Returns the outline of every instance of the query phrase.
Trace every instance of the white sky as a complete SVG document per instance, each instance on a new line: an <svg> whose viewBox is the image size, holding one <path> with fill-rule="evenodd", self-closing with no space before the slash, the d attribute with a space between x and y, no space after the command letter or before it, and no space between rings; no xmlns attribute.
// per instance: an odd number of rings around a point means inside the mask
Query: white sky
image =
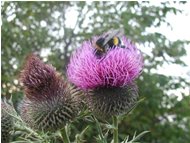
<svg viewBox="0 0 190 143"><path fill-rule="evenodd" d="M172 5L182 10L184 10L184 12L183 14L179 13L176 15L172 14L168 14L166 18L167 22L168 22L172 25L173 29L168 28L168 26L166 25L160 25L162 26L158 29L152 29L152 32L159 32L166 36L169 40L173 41L178 40L189 40L190 42L190 3L188 0L187 4L183 5L174 4ZM164 64L163 68L159 68L161 69L157 72L167 75L170 75L181 76L185 77L189 82L190 80L190 44L183 48L185 48L187 52L187 56L182 57L182 60L188 65L187 67L183 67L179 65L172 65Z"/></svg>

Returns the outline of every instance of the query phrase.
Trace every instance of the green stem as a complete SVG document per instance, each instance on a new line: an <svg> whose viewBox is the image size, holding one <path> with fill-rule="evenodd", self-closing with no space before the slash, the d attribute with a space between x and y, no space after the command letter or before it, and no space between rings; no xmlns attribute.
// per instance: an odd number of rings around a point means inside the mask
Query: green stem
<svg viewBox="0 0 190 143"><path fill-rule="evenodd" d="M104 142L102 143L106 143L106 139L104 138L104 134L103 136L102 130L98 121L95 116L92 116L94 119L96 123L96 126L98 130L98 132L102 141Z"/></svg>
<svg viewBox="0 0 190 143"><path fill-rule="evenodd" d="M70 143L70 142L67 132L66 125L61 131L62 136L63 140L64 143Z"/></svg>
<svg viewBox="0 0 190 143"><path fill-rule="evenodd" d="M119 143L118 138L118 120L117 116L114 116L112 117L114 129L113 133L113 137L114 143Z"/></svg>

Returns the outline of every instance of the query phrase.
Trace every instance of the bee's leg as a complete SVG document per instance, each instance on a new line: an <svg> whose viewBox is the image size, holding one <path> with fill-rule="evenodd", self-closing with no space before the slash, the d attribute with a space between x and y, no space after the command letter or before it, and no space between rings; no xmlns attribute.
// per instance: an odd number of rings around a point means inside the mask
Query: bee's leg
<svg viewBox="0 0 190 143"><path fill-rule="evenodd" d="M95 49L93 54L99 59L102 57L103 53L99 50Z"/></svg>
<svg viewBox="0 0 190 143"><path fill-rule="evenodd" d="M103 61L106 57L105 55L102 59L100 59L99 63Z"/></svg>
<svg viewBox="0 0 190 143"><path fill-rule="evenodd" d="M125 48L125 46L123 45L119 46L122 48Z"/></svg>

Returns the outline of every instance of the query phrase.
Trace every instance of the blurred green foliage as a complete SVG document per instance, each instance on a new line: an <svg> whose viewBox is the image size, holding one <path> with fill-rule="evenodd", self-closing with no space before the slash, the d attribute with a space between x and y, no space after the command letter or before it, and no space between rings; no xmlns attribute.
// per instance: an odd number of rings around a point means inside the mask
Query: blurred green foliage
<svg viewBox="0 0 190 143"><path fill-rule="evenodd" d="M1 57L2 59L1 64L2 74L1 79L2 84L1 86L2 96L8 96L12 95L15 103L19 102L23 95L21 87L18 81L18 76L27 55L32 52L39 54L43 59L57 68L57 70L65 75L66 66L68 62L71 52L77 48L83 40L88 39L92 36L99 34L112 28L118 28L123 27L127 36L136 43L152 50L151 55L144 53L145 69L142 75L138 80L139 92L141 98L145 97L145 100L129 115L119 124L119 133L121 139L128 135L133 135L135 131L140 132L147 130L151 132L142 139L143 142L159 143L188 143L190 139L190 96L185 96L183 92L181 94L183 98L179 102L176 92L173 95L168 93L171 89L176 91L185 88L189 86L185 78L179 77L161 75L150 72L163 65L163 63L185 65L181 59L186 53L184 46L189 41L170 41L161 33L147 33L146 29L150 27L158 27L163 23L171 24L166 22L166 14L171 13L175 14L184 12L170 6L168 2L162 3L158 6L150 5L149 2L60 2L2 2L1 7L2 23L1 28L2 32L1 43ZM84 136L85 142L95 142L92 136L97 134L94 124L89 123L90 126ZM80 124L74 123L72 130L73 133L78 133L86 127L87 123L79 120ZM68 17L67 15L71 9L75 9L78 15L75 23L67 23L67 21L73 19L72 14ZM75 137L70 134L71 139Z"/></svg>

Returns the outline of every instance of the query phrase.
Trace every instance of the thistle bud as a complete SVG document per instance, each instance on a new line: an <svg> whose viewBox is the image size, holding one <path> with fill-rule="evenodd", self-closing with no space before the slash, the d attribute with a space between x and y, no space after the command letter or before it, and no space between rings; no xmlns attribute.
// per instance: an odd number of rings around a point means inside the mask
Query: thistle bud
<svg viewBox="0 0 190 143"><path fill-rule="evenodd" d="M31 127L35 129L47 131L52 130L56 130L62 128L69 121L75 118L79 111L79 103L73 95L82 93L78 90L73 91L76 88L71 87L71 85L62 79L60 75L52 66L45 64L38 58L34 55L31 55L27 60L27 62L21 74L21 82L23 83L25 96L20 108L21 110L21 116L24 121Z"/></svg>

